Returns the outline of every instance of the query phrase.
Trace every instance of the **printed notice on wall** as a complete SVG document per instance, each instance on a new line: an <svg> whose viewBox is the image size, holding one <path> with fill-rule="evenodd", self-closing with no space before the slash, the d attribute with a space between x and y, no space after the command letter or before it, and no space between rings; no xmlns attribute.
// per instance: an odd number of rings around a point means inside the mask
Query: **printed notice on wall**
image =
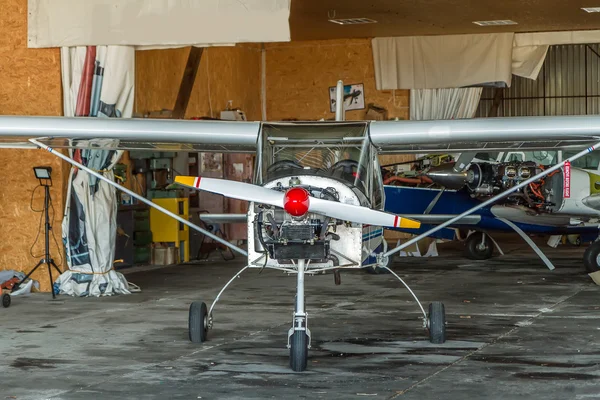
<svg viewBox="0 0 600 400"><path fill-rule="evenodd" d="M571 192L570 188L571 174L571 165L569 161L566 161L564 165L564 169L563 176L564 174L563 197L566 198L570 198L570 192Z"/></svg>

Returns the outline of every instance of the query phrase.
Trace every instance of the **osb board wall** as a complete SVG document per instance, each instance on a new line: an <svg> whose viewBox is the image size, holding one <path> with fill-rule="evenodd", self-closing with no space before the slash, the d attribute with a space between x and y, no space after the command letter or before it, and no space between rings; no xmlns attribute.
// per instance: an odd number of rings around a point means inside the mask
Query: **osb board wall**
<svg viewBox="0 0 600 400"><path fill-rule="evenodd" d="M0 115L62 115L62 109L59 49L27 49L27 0L3 0L0 16L0 105ZM0 175L2 182L0 189L0 270L10 269L29 271L37 262L40 257L31 257L30 249L37 235L40 214L30 210L30 201L33 190L39 185L33 174L32 167L36 165L50 165L53 169L54 186L51 191L55 212L53 225L56 237L60 245L63 202L63 178L66 167L58 158L44 151L38 150L0 150ZM42 290L50 290L47 270L39 268L32 278L40 281ZM38 189L34 199L34 208L39 209L43 203L43 189ZM37 256L44 251L43 231L32 253ZM58 263L61 253L53 243L50 250Z"/></svg>
<svg viewBox="0 0 600 400"><path fill-rule="evenodd" d="M251 44L240 45L230 47L213 47L204 49L185 117L220 117L220 111L225 109L230 99L234 108L239 108L245 111L248 120L261 120L260 105L260 46ZM177 49L136 51L136 113L145 113L164 109L173 110L180 83L186 64L190 47Z"/></svg>
<svg viewBox="0 0 600 400"><path fill-rule="evenodd" d="M344 84L364 84L365 104L373 103L388 110L388 117L409 119L409 90L377 91L376 87L371 43L370 39L349 39L347 40L307 41L267 44L266 66L267 84L266 98L267 106L267 118L271 120L294 119L306 120L333 119L336 115L330 112L329 88L336 85L338 80L343 80ZM366 110L353 110L346 113L346 120L363 120Z"/></svg>

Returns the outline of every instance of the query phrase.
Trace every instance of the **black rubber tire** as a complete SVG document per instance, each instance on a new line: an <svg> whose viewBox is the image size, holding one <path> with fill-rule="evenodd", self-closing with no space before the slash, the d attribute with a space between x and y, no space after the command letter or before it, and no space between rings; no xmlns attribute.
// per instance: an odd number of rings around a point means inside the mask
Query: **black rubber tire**
<svg viewBox="0 0 600 400"><path fill-rule="evenodd" d="M290 367L293 371L297 372L301 372L306 370L307 366L308 350L308 338L307 334L303 331L295 331L292 335L290 339Z"/></svg>
<svg viewBox="0 0 600 400"><path fill-rule="evenodd" d="M429 312L428 317L429 321L429 334L430 342L434 344L441 344L445 343L446 339L446 327L445 308L443 302L433 302L429 304Z"/></svg>
<svg viewBox="0 0 600 400"><path fill-rule="evenodd" d="M11 297L8 293L4 293L3 295L2 293L2 305L4 308L8 308L11 304Z"/></svg>
<svg viewBox="0 0 600 400"><path fill-rule="evenodd" d="M485 249L480 249L479 246L481 243L483 233L478 232L472 234L466 239L465 244L465 256L470 259L477 260L486 260L492 257L494 249L493 244L491 238L486 238L485 243Z"/></svg>
<svg viewBox="0 0 600 400"><path fill-rule="evenodd" d="M208 325L208 321L207 308L205 302L192 302L189 309L189 318L188 322L189 340L194 343L201 343L206 341L207 337Z"/></svg>
<svg viewBox="0 0 600 400"><path fill-rule="evenodd" d="M595 242L590 244L584 253L583 259L583 263L585 268L588 273L596 272L600 270L600 265L598 265L597 258L600 253L600 242Z"/></svg>

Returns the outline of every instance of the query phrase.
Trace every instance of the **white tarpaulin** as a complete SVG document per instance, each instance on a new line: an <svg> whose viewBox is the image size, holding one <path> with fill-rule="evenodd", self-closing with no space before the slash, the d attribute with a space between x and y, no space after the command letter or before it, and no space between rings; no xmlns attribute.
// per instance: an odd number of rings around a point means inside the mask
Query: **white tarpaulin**
<svg viewBox="0 0 600 400"><path fill-rule="evenodd" d="M510 33L463 35L375 38L372 42L377 90L453 88L486 84L504 83L508 87L511 82L511 74L535 80L538 76L550 45L600 43L600 30L586 31L520 33L516 34Z"/></svg>
<svg viewBox="0 0 600 400"><path fill-rule="evenodd" d="M123 275L113 270L117 224L117 199L114 187L76 168L71 168L65 212L62 225L63 236L69 269L58 278L56 285L61 294L80 296L97 296L130 293L128 283ZM127 46L88 46L90 47L62 48L61 55L65 116L109 118L131 118L134 96L134 48ZM96 149L72 149L70 157L110 179L114 179L113 167L121 157L122 151L101 149L116 144L114 139L96 139L78 143L84 147L92 146Z"/></svg>
<svg viewBox="0 0 600 400"><path fill-rule="evenodd" d="M372 42L375 68L376 85L378 90L454 88L490 83L503 82L509 85L511 80L513 33L503 33L501 34L461 35L374 38Z"/></svg>
<svg viewBox="0 0 600 400"><path fill-rule="evenodd" d="M173 46L213 44L227 45L244 42L290 42L289 16L290 12L290 0L154 0L150 1L126 0L28 0L28 46L33 48L96 45Z"/></svg>

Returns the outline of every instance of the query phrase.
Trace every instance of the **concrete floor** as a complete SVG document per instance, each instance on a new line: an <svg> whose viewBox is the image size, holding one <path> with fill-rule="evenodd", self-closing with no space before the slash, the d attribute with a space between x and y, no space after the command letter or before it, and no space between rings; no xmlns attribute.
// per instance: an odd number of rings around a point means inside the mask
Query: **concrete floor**
<svg viewBox="0 0 600 400"><path fill-rule="evenodd" d="M486 262L467 261L455 250L442 250L443 259L397 259L393 269L409 282L424 304L436 299L446 302L449 341L442 345L429 344L415 303L390 275L373 276L361 272L343 273L341 286L335 286L332 275L307 277L307 307L313 342L306 373L294 373L289 369L285 335L290 325L295 279L275 271L249 272L235 283L215 311L215 326L203 346L187 342L187 314L190 301L201 299L210 304L221 286L238 270L243 261L206 263L127 273L128 280L142 286L142 293L108 298L59 298L52 302L48 293L14 299L10 309L0 309L1 324L0 349L3 361L0 365L1 398L14 399L210 399L319 398L478 399L600 399L600 290L583 271L581 264L582 249L565 248L548 252L558 268L552 273L523 245L517 245L505 256Z"/></svg>

